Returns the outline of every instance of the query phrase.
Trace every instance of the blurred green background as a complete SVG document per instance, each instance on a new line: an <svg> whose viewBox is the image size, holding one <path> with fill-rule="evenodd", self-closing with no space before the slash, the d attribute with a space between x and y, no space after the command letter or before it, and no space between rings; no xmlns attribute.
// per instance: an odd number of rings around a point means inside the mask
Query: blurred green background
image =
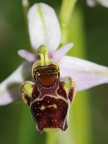
<svg viewBox="0 0 108 144"><path fill-rule="evenodd" d="M29 107L25 105L22 101L18 101L8 105L0 107L0 144L25 144L23 143L32 144L48 144L48 137L52 139L58 139L49 144L52 144L88 144L108 144L108 85L101 85L88 90L82 92L78 92L71 108L71 114L69 125L69 130L66 132L58 132L49 136L44 133L41 135L39 135L34 125L30 112ZM99 5L93 8L88 7L85 0L78 0L77 4L76 4L72 19L69 25L69 41L74 41L75 45L74 49L67 54L80 57L99 64L108 66L108 9L103 7ZM0 83L13 72L24 60L17 55L17 51L20 49L27 49L27 39L23 11L22 4L21 0L0 0ZM44 0L40 2L44 2L52 6L56 11L59 15L61 0ZM40 1L34 0L30 0L30 5Z"/></svg>

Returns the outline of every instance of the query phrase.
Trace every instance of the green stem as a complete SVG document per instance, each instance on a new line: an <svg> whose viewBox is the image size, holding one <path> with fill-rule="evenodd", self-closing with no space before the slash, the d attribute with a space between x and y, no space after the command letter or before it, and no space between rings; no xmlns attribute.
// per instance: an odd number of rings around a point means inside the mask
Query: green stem
<svg viewBox="0 0 108 144"><path fill-rule="evenodd" d="M90 117L91 115L90 110L89 95L89 91L87 90L88 91L79 92L77 93L71 109L71 115L70 119L73 124L72 127L73 131L74 130L73 134L74 134L75 143L73 144L90 144L91 142L91 122ZM69 41L73 41L75 46L74 47L69 53L69 55L76 56L81 58L85 58L86 60L86 40L85 35L84 22L82 8L80 7L76 7L75 12L69 26L69 30L68 39ZM74 36L73 34L74 32Z"/></svg>
<svg viewBox="0 0 108 144"><path fill-rule="evenodd" d="M45 144L56 144L57 140L56 139L57 133L50 133L52 134L47 133L46 136L46 140Z"/></svg>
<svg viewBox="0 0 108 144"><path fill-rule="evenodd" d="M60 23L62 36L61 41L61 45L65 45L63 44L67 43L67 35L69 22L72 15L75 4L77 0L63 0L62 3L60 13Z"/></svg>
<svg viewBox="0 0 108 144"><path fill-rule="evenodd" d="M66 144L66 140L68 144L88 144L92 143L91 140L91 125L90 112L89 105L90 107L89 98L89 91L87 90L88 91L79 92L77 93L74 101L71 107L71 109L69 121L69 126L67 131L60 133L58 139L59 143L57 144ZM86 56L86 43L85 34L84 23L83 15L81 7L76 7L72 18L70 21L68 28L68 33L67 40L70 41L74 42L75 47L71 50L70 50L68 54L71 56L77 56L75 57L85 58Z"/></svg>
<svg viewBox="0 0 108 144"><path fill-rule="evenodd" d="M27 15L29 8L29 4L28 0L22 0L23 11L24 13L25 22L26 32L27 41L28 51L29 49L32 53L33 51L32 46L31 45L29 33L28 28L28 22Z"/></svg>

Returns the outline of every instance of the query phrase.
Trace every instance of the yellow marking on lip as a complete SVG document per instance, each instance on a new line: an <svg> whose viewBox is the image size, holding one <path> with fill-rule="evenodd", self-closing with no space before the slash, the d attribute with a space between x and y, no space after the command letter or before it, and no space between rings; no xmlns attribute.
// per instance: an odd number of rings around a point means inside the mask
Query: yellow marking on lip
<svg viewBox="0 0 108 144"><path fill-rule="evenodd" d="M57 105L55 104L51 105L45 107L43 104L40 108L42 110L46 109L44 108L49 108L53 107L53 108L57 109Z"/></svg>
<svg viewBox="0 0 108 144"><path fill-rule="evenodd" d="M48 108L53 107L56 109L57 109L57 105L55 104L47 106Z"/></svg>
<svg viewBox="0 0 108 144"><path fill-rule="evenodd" d="M46 108L43 104L40 109L43 110Z"/></svg>

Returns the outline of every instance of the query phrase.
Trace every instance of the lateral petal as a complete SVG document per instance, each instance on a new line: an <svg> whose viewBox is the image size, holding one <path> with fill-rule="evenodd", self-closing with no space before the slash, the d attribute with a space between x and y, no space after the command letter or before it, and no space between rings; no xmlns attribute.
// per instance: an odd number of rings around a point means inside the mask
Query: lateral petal
<svg viewBox="0 0 108 144"><path fill-rule="evenodd" d="M26 50L19 50L18 53L18 55L26 60L31 63L32 63L39 59L39 55L34 54Z"/></svg>
<svg viewBox="0 0 108 144"><path fill-rule="evenodd" d="M66 44L59 49L55 51L50 54L50 57L55 60L58 61L71 49L74 45L73 43L69 43L67 44Z"/></svg>

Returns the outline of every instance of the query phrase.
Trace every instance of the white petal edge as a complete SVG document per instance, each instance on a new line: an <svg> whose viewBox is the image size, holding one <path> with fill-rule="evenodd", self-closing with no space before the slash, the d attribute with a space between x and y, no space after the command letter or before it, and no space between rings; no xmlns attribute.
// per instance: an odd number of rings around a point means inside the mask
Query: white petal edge
<svg viewBox="0 0 108 144"><path fill-rule="evenodd" d="M28 14L28 23L30 38L33 49L36 51L39 46L42 45L46 45L48 48L50 52L50 53L56 50L58 47L60 43L61 37L61 33L59 23L55 12L53 8L46 4L42 3L37 3L39 4L35 4L29 9Z"/></svg>
<svg viewBox="0 0 108 144"><path fill-rule="evenodd" d="M100 4L105 7L108 7L108 0L86 0L87 4L91 7L94 7L96 4L96 2Z"/></svg>
<svg viewBox="0 0 108 144"><path fill-rule="evenodd" d="M59 63L61 71L62 77L66 76L70 76L76 81L77 85L77 90L79 91L91 88L92 87L96 86L101 84L108 83L108 68L104 66L96 64L92 62L89 62L89 61L77 58L68 56L64 56L60 61Z"/></svg>
<svg viewBox="0 0 108 144"><path fill-rule="evenodd" d="M107 7L108 7L108 0L98 0L98 1L102 6Z"/></svg>
<svg viewBox="0 0 108 144"><path fill-rule="evenodd" d="M94 7L96 4L94 0L86 0L87 5L91 7Z"/></svg>
<svg viewBox="0 0 108 144"><path fill-rule="evenodd" d="M29 79L31 75L31 71L32 65L30 64L31 63L25 62L21 64L10 76L1 83L0 84L0 105L5 105L10 103L16 100L20 99L20 97L19 88L21 84L25 79Z"/></svg>

